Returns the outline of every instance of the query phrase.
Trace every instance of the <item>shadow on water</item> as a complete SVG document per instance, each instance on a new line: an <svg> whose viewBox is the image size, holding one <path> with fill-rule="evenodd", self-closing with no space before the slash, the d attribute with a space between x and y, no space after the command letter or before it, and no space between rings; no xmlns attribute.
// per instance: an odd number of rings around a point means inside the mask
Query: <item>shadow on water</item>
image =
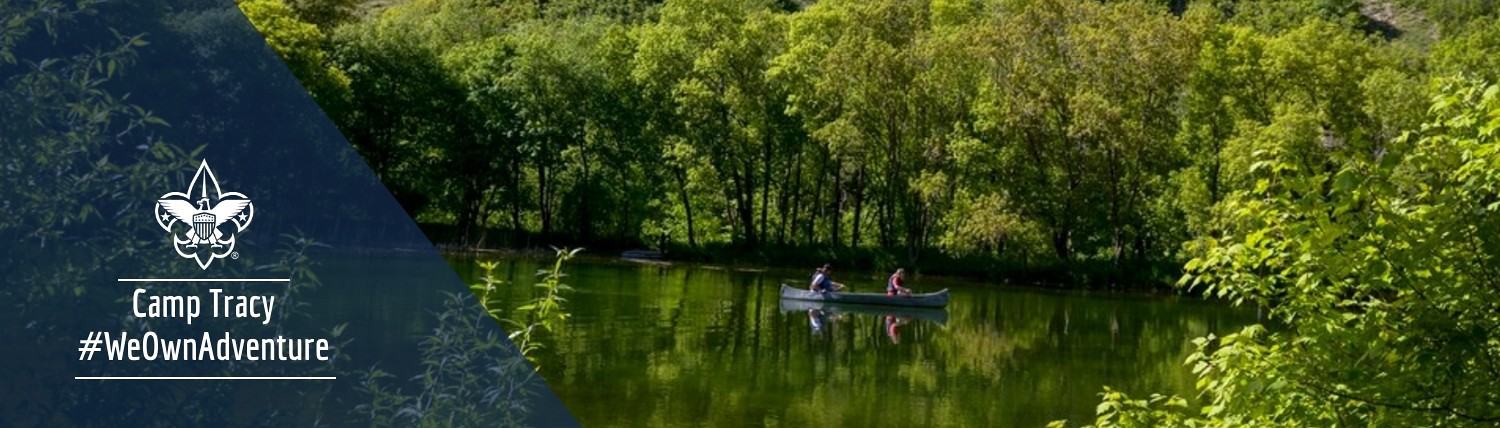
<svg viewBox="0 0 1500 428"><path fill-rule="evenodd" d="M1252 322L1255 314L1196 299L1034 291L958 281L915 278L911 285L920 290L951 289L952 299L946 310L914 312L907 309L781 301L780 280L797 272L739 272L698 268L580 262L569 264L567 283L575 288L566 305L572 316L555 334L543 338L542 375L580 422L587 426L816 425L861 426L1040 426L1057 419L1091 420L1103 385L1129 390L1175 392L1191 396L1194 379L1182 362L1192 347L1190 339L1212 332L1222 333ZM500 272L512 285L501 290L501 300L518 303L532 296L531 275L541 265L526 260L501 260ZM848 272L843 279L857 290L872 290L880 280L872 273L865 282ZM473 279L473 260L452 260L461 275Z"/></svg>

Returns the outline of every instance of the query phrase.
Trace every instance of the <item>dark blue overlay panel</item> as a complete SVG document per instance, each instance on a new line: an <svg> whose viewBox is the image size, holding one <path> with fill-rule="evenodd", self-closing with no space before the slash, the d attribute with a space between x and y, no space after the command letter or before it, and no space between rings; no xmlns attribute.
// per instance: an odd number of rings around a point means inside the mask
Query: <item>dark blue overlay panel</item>
<svg viewBox="0 0 1500 428"><path fill-rule="evenodd" d="M150 0L93 4L81 10L74 2L0 1L0 278L0 374L0 426L141 426L504 425L571 426L574 420L361 159L230 0Z"/></svg>

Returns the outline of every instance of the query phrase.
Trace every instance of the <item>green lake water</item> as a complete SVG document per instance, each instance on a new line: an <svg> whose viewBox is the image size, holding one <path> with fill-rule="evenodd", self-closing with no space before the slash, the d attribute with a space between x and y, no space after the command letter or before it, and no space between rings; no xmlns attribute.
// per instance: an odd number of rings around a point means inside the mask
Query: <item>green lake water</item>
<svg viewBox="0 0 1500 428"><path fill-rule="evenodd" d="M1191 339L1210 333L1224 334L1254 321L1255 313L1193 298L1046 291L948 279L913 277L907 283L919 292L950 288L953 299L945 311L925 312L839 307L814 310L779 300L779 284L790 281L804 282L811 272L779 271L754 272L704 267L669 267L584 260L566 265L570 319L557 333L541 337L540 373L585 427L640 426L663 427L690 426L1040 426L1057 419L1091 423L1100 390L1106 385L1143 397L1154 391L1192 396L1194 377L1182 363L1192 348ZM501 296L512 308L532 295L540 261L502 260L497 273L509 283ZM840 272L837 279L860 291L883 291L882 274ZM466 280L475 281L479 272L472 259L451 261Z"/></svg>

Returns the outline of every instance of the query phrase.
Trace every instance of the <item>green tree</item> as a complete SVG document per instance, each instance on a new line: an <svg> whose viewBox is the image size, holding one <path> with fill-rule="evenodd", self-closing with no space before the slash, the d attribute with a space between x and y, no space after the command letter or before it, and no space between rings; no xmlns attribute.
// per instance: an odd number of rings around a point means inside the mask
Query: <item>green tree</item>
<svg viewBox="0 0 1500 428"><path fill-rule="evenodd" d="M288 4L300 20L313 24L325 31L330 31L338 26L353 20L358 12L359 0L290 0Z"/></svg>
<svg viewBox="0 0 1500 428"><path fill-rule="evenodd" d="M1452 75L1467 74L1492 81L1500 81L1500 51L1500 18L1491 16L1470 21L1453 35L1443 39L1433 47L1432 63L1439 72Z"/></svg>
<svg viewBox="0 0 1500 428"><path fill-rule="evenodd" d="M1202 240L1201 255L1189 263L1183 283L1219 297L1266 306L1279 327L1253 326L1227 337L1199 339L1199 352L1190 358L1207 406L1197 413L1173 400L1136 400L1106 392L1098 426L1156 426L1167 421L1179 426L1306 426L1310 425L1481 426L1500 420L1500 376L1494 363L1500 356L1499 320L1492 304L1497 298L1495 262L1500 253L1500 172L1490 166L1500 160L1500 87L1469 81L1448 81L1432 105L1433 114L1422 130L1399 140L1377 163L1350 156L1340 158L1336 170L1308 169L1275 144L1258 151L1253 170L1256 189L1236 192L1228 199L1232 228L1221 237Z"/></svg>
<svg viewBox="0 0 1500 428"><path fill-rule="evenodd" d="M335 115L344 108L350 98L349 79L344 73L329 62L324 50L326 38L323 32L316 26L303 21L295 14L293 9L281 0L248 0L238 3L239 8L266 39L267 43L273 48L326 112Z"/></svg>
<svg viewBox="0 0 1500 428"><path fill-rule="evenodd" d="M320 101L344 97L346 108L328 108L350 139L418 221L453 228L452 241L479 245L493 226L512 229L511 245L529 245L530 236L656 246L680 243L707 252L796 247L803 258L857 255L865 265L963 259L1041 264L1096 263L1116 273L1192 256L1179 245L1193 237L1225 234L1228 195L1257 185L1250 168L1257 152L1276 146L1301 169L1333 171L1347 158L1375 162L1401 133L1417 126L1430 72L1488 77L1493 22L1480 7L1463 14L1462 25L1445 25L1430 57L1417 45L1375 36L1354 1L1182 2L1047 0L930 0L828 1L810 5L754 0L676 0L665 2L414 0L367 7L367 14L335 27L326 43L300 5L336 5L340 1L252 0L242 6ZM344 95L319 89L341 74L347 78Z"/></svg>
<svg viewBox="0 0 1500 428"><path fill-rule="evenodd" d="M781 46L780 23L767 4L734 0L685 0L665 5L658 22L641 27L634 76L643 89L662 102L669 102L675 107L662 126L692 147L684 159L675 158L680 192L686 194L687 181L681 179L700 155L712 167L712 175L702 177L721 184L728 222L734 241L751 246L759 242L756 197L767 193L769 161L778 136L772 126L780 110L779 99L764 72ZM692 199L683 199L683 204L693 204Z"/></svg>
<svg viewBox="0 0 1500 428"><path fill-rule="evenodd" d="M492 156L514 146L511 111L482 96L493 81L474 75L471 69L493 63L491 46L501 42L500 36L518 22L535 13L534 7L522 3L493 6L485 2L449 2L413 1L384 10L376 19L340 27L334 38L334 57L350 78L353 97L348 116L339 122L346 135L391 189L399 201L418 219L438 219L456 224L464 239L480 236L491 208L491 190L506 176L507 156Z"/></svg>
<svg viewBox="0 0 1500 428"><path fill-rule="evenodd" d="M1154 229L1163 223L1148 221L1150 203L1166 194L1165 176L1181 166L1181 149L1169 142L1180 126L1173 120L1178 100L1188 82L1197 47L1211 20L1199 12L1178 18L1167 11L1137 3L1105 5L1057 1L1007 3L999 10L984 37L988 64L976 107L978 138L993 151L1000 174L1010 178L1000 184L1021 212L1043 225L1056 258L1066 261L1102 253L1116 263L1143 259L1168 247L1160 239L1174 234Z"/></svg>

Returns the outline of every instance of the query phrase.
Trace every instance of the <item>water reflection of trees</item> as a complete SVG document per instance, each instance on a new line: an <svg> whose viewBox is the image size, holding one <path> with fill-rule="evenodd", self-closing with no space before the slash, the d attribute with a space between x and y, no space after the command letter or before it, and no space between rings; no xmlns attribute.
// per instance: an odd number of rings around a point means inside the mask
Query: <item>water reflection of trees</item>
<svg viewBox="0 0 1500 428"><path fill-rule="evenodd" d="M832 424L862 426L917 425L1040 425L1067 415L1091 416L1099 384L1151 387L1155 390L1190 391L1193 379L1180 368L1191 339L1222 324L1237 325L1246 319L1221 307L1191 301L961 289L949 307L947 326L914 319L901 329L901 344L894 344L885 333L883 315L850 314L828 322L820 336L812 333L806 312L780 310L778 280L720 271L653 267L617 267L579 263L569 274L578 291L572 298L575 318L545 354L544 376L584 425L640 424L742 424L749 421L778 425ZM527 273L535 268L521 261L513 269ZM611 417L630 412L630 419Z"/></svg>

